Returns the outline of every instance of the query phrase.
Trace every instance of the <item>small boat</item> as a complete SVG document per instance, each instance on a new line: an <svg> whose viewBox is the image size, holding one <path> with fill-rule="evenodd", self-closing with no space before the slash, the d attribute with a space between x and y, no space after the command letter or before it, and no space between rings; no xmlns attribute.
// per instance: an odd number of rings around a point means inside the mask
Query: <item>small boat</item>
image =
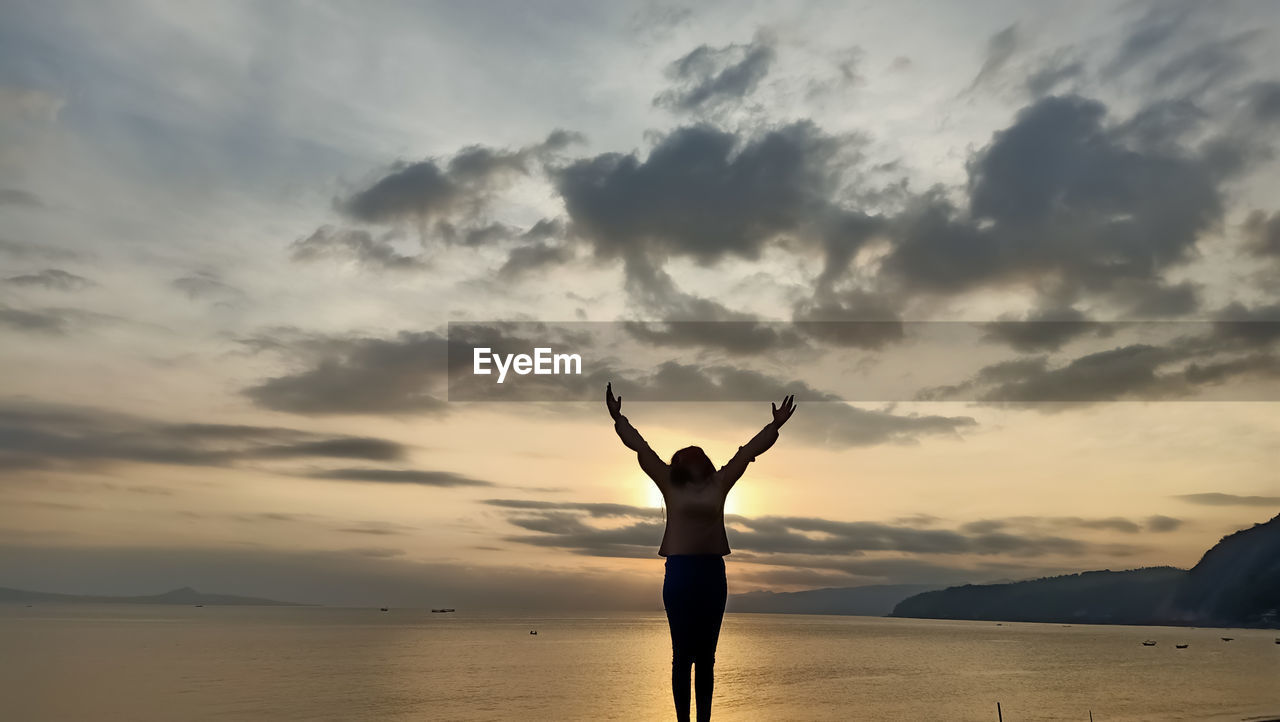
<svg viewBox="0 0 1280 722"><path fill-rule="evenodd" d="M536 635L539 633L535 630L530 630L530 635Z"/></svg>
<svg viewBox="0 0 1280 722"><path fill-rule="evenodd" d="M1233 641L1234 637L1221 637L1221 641L1228 642Z"/></svg>
<svg viewBox="0 0 1280 722"><path fill-rule="evenodd" d="M196 604L195 607L200 608L205 606L202 604Z"/></svg>
<svg viewBox="0 0 1280 722"><path fill-rule="evenodd" d="M453 608L433 608L430 612L437 613L447 613L457 611Z"/></svg>
<svg viewBox="0 0 1280 722"><path fill-rule="evenodd" d="M385 607L381 607L380 610L382 612L388 612L389 610L389 608Z"/></svg>
<svg viewBox="0 0 1280 722"><path fill-rule="evenodd" d="M1277 637L1275 640L1275 644L1280 645L1280 637Z"/></svg>
<svg viewBox="0 0 1280 722"><path fill-rule="evenodd" d="M1149 647L1157 646L1157 642L1153 640L1146 640L1142 642L1142 646Z"/></svg>
<svg viewBox="0 0 1280 722"><path fill-rule="evenodd" d="M1185 643L1181 644L1177 644L1174 646L1178 649L1184 649L1188 648L1189 645Z"/></svg>

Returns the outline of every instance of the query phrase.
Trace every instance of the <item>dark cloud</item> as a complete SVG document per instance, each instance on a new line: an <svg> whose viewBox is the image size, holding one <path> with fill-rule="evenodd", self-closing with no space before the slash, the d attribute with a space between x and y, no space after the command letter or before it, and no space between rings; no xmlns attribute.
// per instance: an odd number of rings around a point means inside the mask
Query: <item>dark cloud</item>
<svg viewBox="0 0 1280 722"><path fill-rule="evenodd" d="M53 290L70 291L81 290L95 284L87 278L59 269L44 269L44 270L32 273L9 277L5 282L12 285L29 287L38 286Z"/></svg>
<svg viewBox="0 0 1280 722"><path fill-rule="evenodd" d="M291 246L291 259L304 262L326 259L353 261L364 267L379 270L422 270L426 265L421 255L410 256L399 253L385 234L377 239L367 231L351 229L337 229L330 226L322 226L306 238L294 242Z"/></svg>
<svg viewBox="0 0 1280 722"><path fill-rule="evenodd" d="M1228 37L1218 37L1202 41L1184 51L1180 51L1158 66L1151 75L1151 80L1158 86L1176 84L1185 92L1191 95L1198 95L1223 84L1226 80L1243 75L1251 66L1243 54L1243 48L1263 36L1263 30L1258 28L1234 34Z"/></svg>
<svg viewBox="0 0 1280 722"><path fill-rule="evenodd" d="M216 273L205 271L199 271L176 279L171 282L171 286L185 294L190 300L207 300L219 305L230 305L237 304L245 300L245 295L243 291L223 281Z"/></svg>
<svg viewBox="0 0 1280 722"><path fill-rule="evenodd" d="M1229 347L1241 345L1247 348L1254 348L1272 343L1280 339L1280 302L1268 305L1248 307L1237 302L1224 307L1216 314L1217 318L1213 323L1213 331L1210 338L1205 340L1205 344L1211 347L1214 342L1225 344Z"/></svg>
<svg viewBox="0 0 1280 722"><path fill-rule="evenodd" d="M785 324L758 322L746 314L737 315L733 320L721 318L729 313L724 307L707 301L708 312L694 317L708 320L688 321L671 321L659 323L643 322L623 322L623 326L632 337L642 342L656 346L683 348L714 348L736 355L756 355L782 348L796 348L804 342L797 328Z"/></svg>
<svg viewBox="0 0 1280 722"><path fill-rule="evenodd" d="M403 332L392 339L357 338L345 339L312 339L296 344L307 366L304 370L270 379L243 391L247 397L263 408L301 414L367 414L440 413L446 409L441 397L445 391L447 352L447 339L436 334ZM246 339L248 345L260 347L271 345L271 339Z"/></svg>
<svg viewBox="0 0 1280 722"><path fill-rule="evenodd" d="M484 481L453 472L437 470L413 470L366 468L343 468L316 472L308 475L313 478L353 481L406 484L441 487L476 486L494 486L492 482Z"/></svg>
<svg viewBox="0 0 1280 722"><path fill-rule="evenodd" d="M989 38L983 64L969 87L970 91L990 82L992 78L998 74L1018 49L1020 43L1019 34L1016 22L1006 27Z"/></svg>
<svg viewBox="0 0 1280 722"><path fill-rule="evenodd" d="M1194 504L1209 506L1256 506L1271 507L1280 506L1280 496L1239 495L1217 492L1207 492L1205 493L1182 494L1175 497Z"/></svg>
<svg viewBox="0 0 1280 722"><path fill-rule="evenodd" d="M827 246L856 247L870 232L873 220L854 230L840 223L853 216L832 204L831 197L851 159L847 142L820 132L812 123L801 122L768 131L757 137L739 138L736 134L705 125L678 128L662 138L643 162L634 155L609 153L575 161L553 173L555 184L565 202L575 234L590 240L599 258L623 258L630 278L648 287L639 274L650 272L670 255L685 255L707 265L730 255L756 261L764 246L784 233L805 236Z"/></svg>
<svg viewBox="0 0 1280 722"><path fill-rule="evenodd" d="M41 469L65 464L98 466L109 462L126 462L207 466L229 466L246 461L264 459L356 459L382 462L403 460L407 448L395 442L369 437L315 433L287 428L243 425L165 422L81 407L9 402L0 406L0 459L32 462ZM23 464L0 464L9 469Z"/></svg>
<svg viewBox="0 0 1280 722"><path fill-rule="evenodd" d="M12 330L18 331L61 335L67 332L67 320L66 315L50 309L38 310L27 310L17 309L0 304L0 327L6 327Z"/></svg>
<svg viewBox="0 0 1280 722"><path fill-rule="evenodd" d="M1106 108L1099 102L1075 96L1051 96L1021 110L1014 125L996 134L994 141L971 161L968 216L961 215L938 194L924 194L895 223L897 241L883 267L917 290L953 293L984 284L1005 283L1030 277L1051 277L1073 289L1107 290L1121 279L1142 279L1189 258L1198 234L1219 218L1223 207L1216 176L1203 159L1153 150L1141 153L1129 144L1122 129L1105 124Z"/></svg>
<svg viewBox="0 0 1280 722"><path fill-rule="evenodd" d="M799 402L811 402L788 425L788 432L811 443L839 448L873 445L885 443L916 443L921 436L936 435L957 437L961 430L976 425L976 420L965 416L950 417L933 415L896 414L889 411L865 409L840 402L837 397L818 390L799 380L785 381L756 371L728 366L702 367L667 361L647 378L615 383L615 391L626 393L639 400L724 401L750 399L780 399L793 394Z"/></svg>
<svg viewBox="0 0 1280 722"><path fill-rule="evenodd" d="M1128 305L1125 315L1130 318L1149 320L1184 316L1189 315L1201 308L1202 298L1202 285L1191 281L1168 283L1155 279L1147 280L1121 281L1115 285L1113 295L1119 301Z"/></svg>
<svg viewBox="0 0 1280 722"><path fill-rule="evenodd" d="M572 249L565 245L560 245L544 242L538 242L513 248L509 253L507 259L498 271L498 278L505 280L516 279L545 268L558 266L572 259L574 255Z"/></svg>
<svg viewBox="0 0 1280 722"><path fill-rule="evenodd" d="M809 337L835 346L865 349L878 349L905 339L904 325L889 299L855 289L840 292L820 290L812 299L799 301L792 311L795 328Z"/></svg>
<svg viewBox="0 0 1280 722"><path fill-rule="evenodd" d="M1250 213L1243 225L1247 241L1247 249L1254 255L1259 257L1280 259L1280 212L1275 212L1269 218L1263 211L1255 210Z"/></svg>
<svg viewBox="0 0 1280 722"><path fill-rule="evenodd" d="M1273 123L1280 120L1280 81L1271 80L1253 83L1246 90L1249 106L1255 121L1264 124Z"/></svg>
<svg viewBox="0 0 1280 722"><path fill-rule="evenodd" d="M1126 37L1113 56L1103 67L1102 72L1109 76L1122 74L1156 57L1174 44L1170 42L1186 27L1195 9L1194 0L1176 0L1168 2L1151 3L1144 14L1130 23Z"/></svg>
<svg viewBox="0 0 1280 722"><path fill-rule="evenodd" d="M476 145L461 149L448 160L429 159L413 163L398 162L379 180L348 197L334 202L338 209L349 217L363 222L384 224L408 222L417 224L424 232L439 222L444 222L451 228L459 224L472 225L492 203L494 194L515 178L529 175L536 166L582 138L579 134L557 129L540 143L514 150L497 149Z"/></svg>
<svg viewBox="0 0 1280 722"><path fill-rule="evenodd" d="M32 208L39 208L45 205L41 199L35 194L21 189L7 188L0 188L0 206L10 205L27 207Z"/></svg>
<svg viewBox="0 0 1280 722"><path fill-rule="evenodd" d="M1232 381L1261 381L1267 386L1247 388L1244 398L1275 398L1274 380L1280 379L1280 358L1270 346L1280 338L1279 308L1234 306L1218 313L1223 320L1186 325L1197 333L1187 333L1162 344L1134 343L1085 354L1054 366L1046 356L1023 357L988 365L960 384L923 389L916 398L923 400L971 398L994 403L1054 402L1076 404L1120 400L1155 400L1192 397L1208 388ZM1045 405L1046 410L1058 409L1057 405Z"/></svg>
<svg viewBox="0 0 1280 722"><path fill-rule="evenodd" d="M16 258L41 258L49 260L66 260L75 259L78 254L64 249L50 247L40 244L21 242L0 238L0 253Z"/></svg>
<svg viewBox="0 0 1280 722"><path fill-rule="evenodd" d="M666 71L676 86L657 95L653 102L655 106L668 108L680 112L698 112L741 101L752 93L767 73L776 56L773 46L766 38L758 37L750 43L728 45L717 49L703 44L671 64Z"/></svg>
<svg viewBox="0 0 1280 722"><path fill-rule="evenodd" d="M1026 533L1010 533L998 525L969 524L959 530L921 528L917 525L897 525L874 522L843 522L811 517L725 515L731 544L740 557L758 563L776 555L797 566L815 566L812 557L841 557L840 563L822 562L826 566L837 566L851 573L869 573L873 564L930 563L921 559L875 559L865 555L880 553L927 555L1028 558L1047 556L1078 556L1098 550L1116 554L1130 553L1132 547L1121 545L1098 546L1034 529ZM648 557L654 554L664 528L656 509L615 504L593 504L493 499L485 502L508 510L508 522L534 534L508 535L507 541L565 549L578 554L613 557ZM1120 519L1093 520L1065 518L1051 521L1053 525L1089 529L1114 529L1134 533L1140 529L1135 523ZM588 522L595 518L622 519L631 523L600 526Z"/></svg>
<svg viewBox="0 0 1280 722"><path fill-rule="evenodd" d="M1027 92L1035 99L1051 93L1060 85L1068 81L1080 78L1086 74L1085 63L1078 59L1054 58L1028 75L1025 81Z"/></svg>
<svg viewBox="0 0 1280 722"><path fill-rule="evenodd" d="M1059 349L1068 342L1087 334L1108 335L1113 328L1109 325L1092 322L1078 309L1068 307L1039 309L1029 312L1023 320L1005 320L984 324L984 340L1002 342L1020 352L1050 351Z"/></svg>
<svg viewBox="0 0 1280 722"><path fill-rule="evenodd" d="M1162 515L1152 515L1146 520L1145 526L1148 531L1160 533L1174 531L1180 528L1184 524L1183 520Z"/></svg>
<svg viewBox="0 0 1280 722"><path fill-rule="evenodd" d="M658 518L662 511L656 507L640 507L622 504L595 502L556 502L537 500L515 499L485 499L482 503L502 508L539 511L566 511L584 512L589 516L595 518L631 517L650 518Z"/></svg>
<svg viewBox="0 0 1280 722"><path fill-rule="evenodd" d="M479 245L493 243L505 239L514 241L515 245L508 251L506 261L497 270L497 277L504 281L512 281L527 277L531 274L567 263L576 257L575 249L567 238L565 223L559 219L544 218L522 232L497 224L468 234L467 245Z"/></svg>
<svg viewBox="0 0 1280 722"><path fill-rule="evenodd" d="M1022 516L980 520L963 524L960 529L965 532L977 534L986 534L1007 530L1017 530L1023 533L1043 533L1047 530L1077 529L1114 532L1133 535L1143 532L1167 532L1179 528L1183 522L1175 518L1159 515L1154 515L1142 520L1134 520L1123 517L1086 518L1071 516L1061 517L1039 516Z"/></svg>

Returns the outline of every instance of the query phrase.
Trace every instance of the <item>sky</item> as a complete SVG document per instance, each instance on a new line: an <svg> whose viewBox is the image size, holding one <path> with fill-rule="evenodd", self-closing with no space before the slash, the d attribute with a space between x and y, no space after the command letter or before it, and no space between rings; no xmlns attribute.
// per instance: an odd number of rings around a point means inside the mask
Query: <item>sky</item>
<svg viewBox="0 0 1280 722"><path fill-rule="evenodd" d="M662 498L617 438L602 402L604 380L613 380L627 414L662 457L696 443L719 465L769 420L768 399L797 393L797 415L728 497L729 591L1014 580L1093 569L1192 564L1224 534L1273 517L1280 506L1279 400L1280 134L1279 12L1267 3L653 3L3 2L0 34L0 586L92 594L146 594L181 586L305 602L537 609L661 609ZM556 379L529 400L487 404L454 392L450 324L470 324L501 348L577 343L589 362L581 378Z"/></svg>

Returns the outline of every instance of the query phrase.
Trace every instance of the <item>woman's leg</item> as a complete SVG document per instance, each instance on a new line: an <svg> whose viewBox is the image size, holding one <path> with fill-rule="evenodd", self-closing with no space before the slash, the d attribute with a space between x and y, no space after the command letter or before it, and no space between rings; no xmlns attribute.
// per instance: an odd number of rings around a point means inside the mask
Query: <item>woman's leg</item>
<svg viewBox="0 0 1280 722"><path fill-rule="evenodd" d="M663 588L663 598L672 638L672 691L678 722L690 722L690 676L694 658L696 622L695 609L692 602L697 601L692 592L687 566L683 560L668 557L665 565L666 571Z"/></svg>
<svg viewBox="0 0 1280 722"><path fill-rule="evenodd" d="M727 599L727 583L722 556L714 558L700 576L699 592L698 617L695 627L697 631L695 658L695 685L698 722L710 722L713 695L715 654Z"/></svg>

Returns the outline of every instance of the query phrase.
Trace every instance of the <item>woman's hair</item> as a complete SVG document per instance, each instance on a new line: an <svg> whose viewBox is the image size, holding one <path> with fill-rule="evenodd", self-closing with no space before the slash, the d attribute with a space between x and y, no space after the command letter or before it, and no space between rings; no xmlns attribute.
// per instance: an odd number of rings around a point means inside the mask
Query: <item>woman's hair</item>
<svg viewBox="0 0 1280 722"><path fill-rule="evenodd" d="M689 446L676 452L671 459L670 472L670 477L673 484L679 486L711 477L715 472L715 466L699 446Z"/></svg>

